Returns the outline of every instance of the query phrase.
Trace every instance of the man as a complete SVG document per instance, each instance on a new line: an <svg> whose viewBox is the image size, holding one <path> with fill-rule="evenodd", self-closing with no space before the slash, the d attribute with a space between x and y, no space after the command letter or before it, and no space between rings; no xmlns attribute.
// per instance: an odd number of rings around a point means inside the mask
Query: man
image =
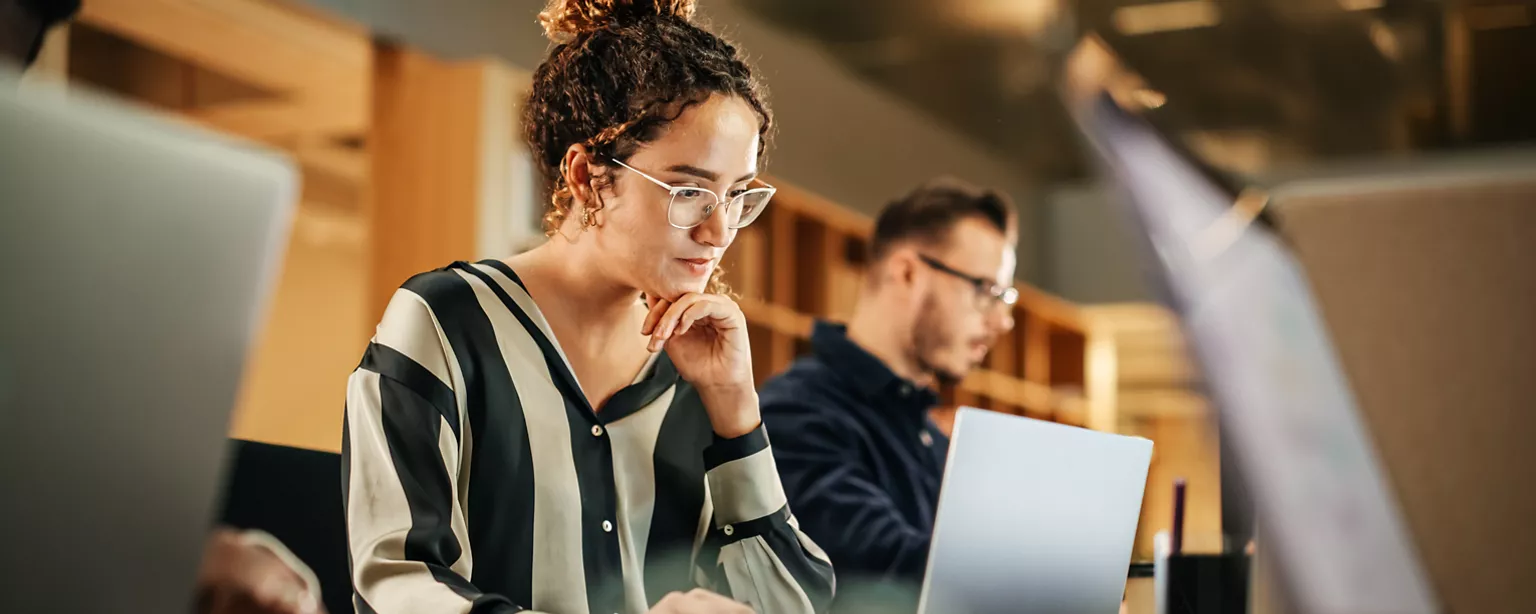
<svg viewBox="0 0 1536 614"><path fill-rule="evenodd" d="M200 614L322 614L318 584L311 570L272 537L259 531L239 531L219 526L213 530L205 544L204 557L198 573L194 610ZM25 69L35 61L49 30L71 18L80 8L81 0L0 0L0 62L14 63Z"/></svg>
<svg viewBox="0 0 1536 614"><path fill-rule="evenodd" d="M957 381L982 362L994 340L1014 326L1010 311L1018 292L1011 286L1015 270L1015 213L1006 197L952 180L937 180L888 205L877 220L865 280L855 312L846 326L818 321L811 338L813 352L764 385L761 395L763 417L774 442L776 460L791 504L805 532L826 550L839 573L840 606L863 587L884 589L880 607L910 605L924 574L948 441L927 415L937 401L936 386Z"/></svg>

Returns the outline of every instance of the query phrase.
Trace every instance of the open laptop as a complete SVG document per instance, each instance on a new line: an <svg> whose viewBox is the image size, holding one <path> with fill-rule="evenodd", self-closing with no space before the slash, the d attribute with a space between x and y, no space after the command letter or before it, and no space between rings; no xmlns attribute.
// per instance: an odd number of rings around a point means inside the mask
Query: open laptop
<svg viewBox="0 0 1536 614"><path fill-rule="evenodd" d="M919 606L919 614L1109 614L1117 611L1123 595L1153 446L1151 441L972 408L960 408L956 419Z"/></svg>
<svg viewBox="0 0 1536 614"><path fill-rule="evenodd" d="M1177 312L1220 420L1225 440L1262 519L1263 547L1278 563L1278 576L1292 605L1301 612L1427 614L1439 609L1314 301L1306 277L1279 235L1267 223L1264 192L1232 186L1166 139L1139 113L1146 88L1098 38L1088 37L1074 51L1067 65L1066 103L1109 178L1122 190L1128 216L1142 241L1150 275L1165 301Z"/></svg>
<svg viewBox="0 0 1536 614"><path fill-rule="evenodd" d="M0 545L0 612L180 612L190 608L195 576L212 517L227 444L227 426L253 333L258 329L286 240L296 189L295 169L279 157L104 101L73 88L66 99L53 91L19 91L15 73L0 74L0 327Z"/></svg>

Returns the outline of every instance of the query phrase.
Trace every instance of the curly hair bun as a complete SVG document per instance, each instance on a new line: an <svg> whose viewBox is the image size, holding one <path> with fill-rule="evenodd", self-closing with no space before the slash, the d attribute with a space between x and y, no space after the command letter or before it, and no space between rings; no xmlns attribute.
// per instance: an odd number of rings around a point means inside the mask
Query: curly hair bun
<svg viewBox="0 0 1536 614"><path fill-rule="evenodd" d="M550 0L544 11L538 15L538 20L549 38L557 43L564 42L583 34L608 28L614 28L648 19L671 16L687 21L693 17L697 0Z"/></svg>

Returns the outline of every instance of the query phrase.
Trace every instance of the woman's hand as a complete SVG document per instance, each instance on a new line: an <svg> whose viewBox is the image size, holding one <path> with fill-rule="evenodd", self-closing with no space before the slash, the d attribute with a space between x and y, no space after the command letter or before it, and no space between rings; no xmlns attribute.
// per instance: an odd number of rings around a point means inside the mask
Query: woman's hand
<svg viewBox="0 0 1536 614"><path fill-rule="evenodd" d="M682 378L698 389L716 434L728 439L744 435L761 424L753 378L751 357L745 317L736 302L720 295L689 292L673 301L647 296L649 311L641 332L651 337L650 351L666 350Z"/></svg>
<svg viewBox="0 0 1536 614"><path fill-rule="evenodd" d="M230 529L220 528L214 530L205 544L205 553L197 579L197 603L194 610L200 614L325 614L317 594L313 593L305 578L286 563L272 550Z"/></svg>
<svg viewBox="0 0 1536 614"><path fill-rule="evenodd" d="M753 610L748 606L711 592L695 588L687 593L670 593L664 597L650 610L650 614L752 614Z"/></svg>

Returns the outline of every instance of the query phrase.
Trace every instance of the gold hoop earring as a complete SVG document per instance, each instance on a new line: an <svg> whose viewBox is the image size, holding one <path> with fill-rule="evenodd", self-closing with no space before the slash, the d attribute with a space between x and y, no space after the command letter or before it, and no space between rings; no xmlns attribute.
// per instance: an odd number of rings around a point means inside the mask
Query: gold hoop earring
<svg viewBox="0 0 1536 614"><path fill-rule="evenodd" d="M592 208L584 208L581 219L581 224L584 229L596 227L595 219Z"/></svg>

